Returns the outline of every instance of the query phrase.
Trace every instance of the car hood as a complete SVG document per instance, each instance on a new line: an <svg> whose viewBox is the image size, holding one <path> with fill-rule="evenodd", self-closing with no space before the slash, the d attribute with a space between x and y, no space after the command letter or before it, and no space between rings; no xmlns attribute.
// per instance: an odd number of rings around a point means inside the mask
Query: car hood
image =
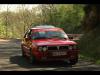
<svg viewBox="0 0 100 75"><path fill-rule="evenodd" d="M32 42L39 46L47 45L48 46L61 45L71 45L75 44L73 45L78 44L76 42L68 40L55 39L44 39L40 40L32 40Z"/></svg>

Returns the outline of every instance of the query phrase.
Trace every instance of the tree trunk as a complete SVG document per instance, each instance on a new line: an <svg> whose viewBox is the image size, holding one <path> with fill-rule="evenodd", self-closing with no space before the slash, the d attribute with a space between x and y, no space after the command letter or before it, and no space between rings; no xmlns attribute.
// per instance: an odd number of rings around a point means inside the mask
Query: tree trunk
<svg viewBox="0 0 100 75"><path fill-rule="evenodd" d="M83 27L85 32L88 32L92 30L97 26L98 26L99 23L100 25L100 5L98 4L99 5L95 5L91 4L93 5L90 4L88 5L86 5L84 9L85 13L85 15L83 23Z"/></svg>
<svg viewBox="0 0 100 75"><path fill-rule="evenodd" d="M5 17L6 27L6 35L5 33L6 37L7 39L8 37L8 32L7 34L8 30L8 13L9 9L7 4L7 12Z"/></svg>

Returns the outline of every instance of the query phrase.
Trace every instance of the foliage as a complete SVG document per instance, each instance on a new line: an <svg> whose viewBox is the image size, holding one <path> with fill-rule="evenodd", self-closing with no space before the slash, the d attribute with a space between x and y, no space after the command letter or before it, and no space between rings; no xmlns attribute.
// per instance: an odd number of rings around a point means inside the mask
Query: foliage
<svg viewBox="0 0 100 75"><path fill-rule="evenodd" d="M81 22L83 18L84 14L83 7L83 5L79 4L58 4L60 5L56 4L41 4L39 5L31 10L27 10L29 9L25 8L25 5L20 6L17 11L18 12L11 12L8 7L7 11L1 12L0 13L0 37L11 38L22 38L22 37L27 29L29 28L31 24L36 25L47 24L51 25L55 25L55 26L63 28L66 32L67 33L81 33L81 26L82 28Z"/></svg>
<svg viewBox="0 0 100 75"><path fill-rule="evenodd" d="M85 17L83 23L84 21L83 25L84 29L84 36L81 38L79 43L80 47L81 53L83 56L91 58L93 61L99 64L100 62L100 34L99 36L100 32L100 24L99 26L100 22L100 15L99 17L100 13L100 8L97 6L100 6L100 5L96 5L92 4L94 5L86 5L85 10Z"/></svg>

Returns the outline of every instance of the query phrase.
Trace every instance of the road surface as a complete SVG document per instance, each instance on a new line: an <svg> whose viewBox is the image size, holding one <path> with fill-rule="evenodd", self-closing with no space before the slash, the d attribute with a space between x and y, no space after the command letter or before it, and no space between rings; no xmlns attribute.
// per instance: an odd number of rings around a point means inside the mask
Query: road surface
<svg viewBox="0 0 100 75"><path fill-rule="evenodd" d="M62 62L48 62L44 63L46 62L30 65L32 64L29 64L28 60L22 57L21 55L20 40L1 40L0 38L0 71L100 71L100 65L96 65L93 63L85 60L79 59L79 61L76 65L70 66L69 67L66 63Z"/></svg>

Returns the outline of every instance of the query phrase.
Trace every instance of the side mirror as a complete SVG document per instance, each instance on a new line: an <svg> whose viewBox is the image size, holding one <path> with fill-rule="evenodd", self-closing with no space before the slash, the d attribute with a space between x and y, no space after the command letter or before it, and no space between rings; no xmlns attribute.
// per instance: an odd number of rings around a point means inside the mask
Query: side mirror
<svg viewBox="0 0 100 75"><path fill-rule="evenodd" d="M31 37L26 37L25 40L27 41L31 40Z"/></svg>
<svg viewBox="0 0 100 75"><path fill-rule="evenodd" d="M27 41L31 40L31 36L26 35L25 40Z"/></svg>

